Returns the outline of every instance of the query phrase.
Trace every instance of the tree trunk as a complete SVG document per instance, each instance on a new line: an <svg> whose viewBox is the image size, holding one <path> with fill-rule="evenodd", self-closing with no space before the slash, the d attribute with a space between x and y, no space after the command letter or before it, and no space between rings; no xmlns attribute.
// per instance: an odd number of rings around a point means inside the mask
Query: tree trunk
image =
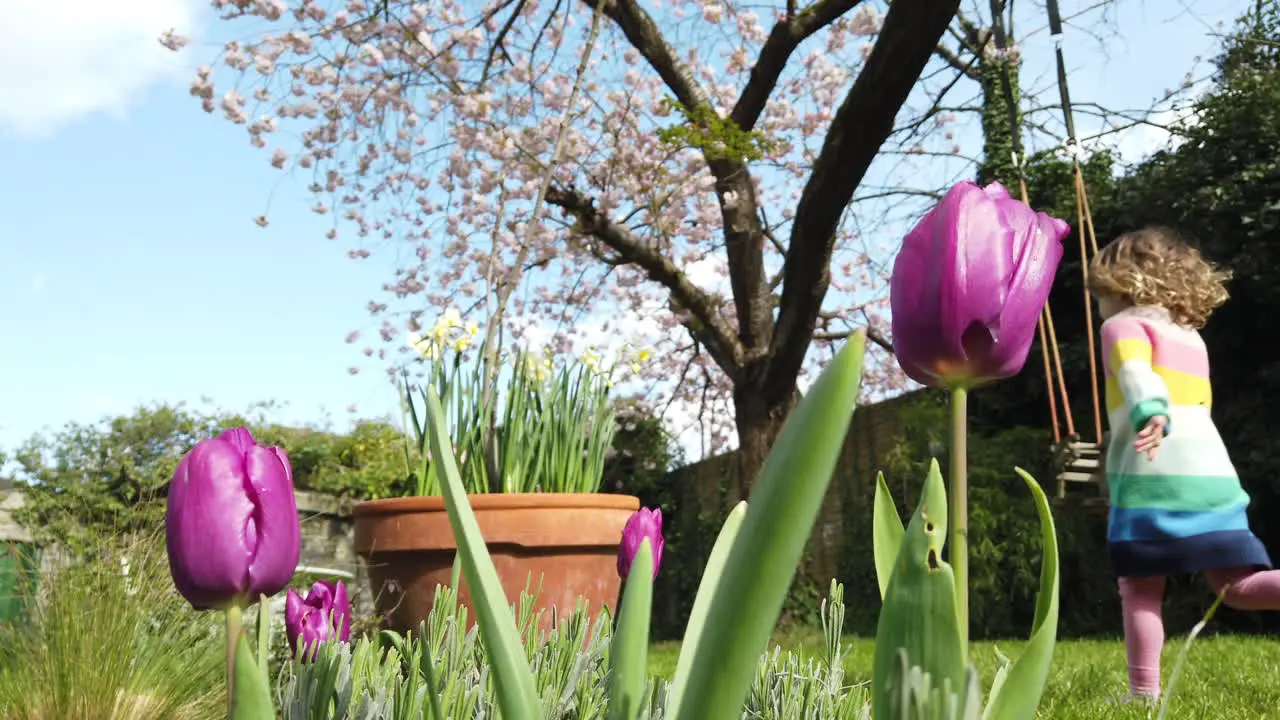
<svg viewBox="0 0 1280 720"><path fill-rule="evenodd" d="M797 400L794 390L780 401L770 402L763 393L754 388L735 390L736 427L739 441L736 468L736 484L731 483L728 492L729 508L741 500L746 500L775 441Z"/></svg>

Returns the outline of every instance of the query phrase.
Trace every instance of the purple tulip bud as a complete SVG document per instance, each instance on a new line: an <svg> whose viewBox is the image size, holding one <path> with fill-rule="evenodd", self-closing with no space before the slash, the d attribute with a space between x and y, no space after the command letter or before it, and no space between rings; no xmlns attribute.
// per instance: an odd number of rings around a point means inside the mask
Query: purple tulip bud
<svg viewBox="0 0 1280 720"><path fill-rule="evenodd" d="M969 387L1016 374L1024 365L1063 252L1062 239L1069 231L1069 225L1013 199L998 182L982 188L967 180L954 186L905 238L893 268L890 292L894 352L902 368L915 382L936 387Z"/></svg>
<svg viewBox="0 0 1280 720"><path fill-rule="evenodd" d="M247 428L237 427L197 444L179 463L170 485L166 514L167 552L173 581L178 591L197 609L224 608L230 604L250 603L260 594L273 595L287 586L299 561L300 531L290 464L282 449L257 445Z"/></svg>
<svg viewBox="0 0 1280 720"><path fill-rule="evenodd" d="M620 576L625 579L629 574L634 559L644 539L649 539L653 555L653 574L656 579L660 564L664 545L661 510L651 510L647 508L641 508L629 518L624 528L618 554L617 568Z"/></svg>
<svg viewBox="0 0 1280 720"><path fill-rule="evenodd" d="M334 639L340 642L349 642L352 619L352 612L346 587L341 580L334 583L322 580L314 583L304 600L293 587L288 590L285 609L285 628L288 641L296 657L300 642L304 650L304 661L313 661L320 645Z"/></svg>

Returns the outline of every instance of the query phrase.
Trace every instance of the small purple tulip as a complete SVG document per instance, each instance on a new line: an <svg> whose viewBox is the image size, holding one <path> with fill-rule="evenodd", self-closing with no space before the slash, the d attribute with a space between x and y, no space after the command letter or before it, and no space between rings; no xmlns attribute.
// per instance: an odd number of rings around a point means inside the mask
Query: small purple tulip
<svg viewBox="0 0 1280 720"><path fill-rule="evenodd" d="M197 609L210 609L251 602L260 594L273 595L289 585L300 556L300 532L291 469L287 456L280 448L258 446L248 430L238 426L197 444L179 463L170 485L166 513L166 539L168 559L175 588Z"/></svg>
<svg viewBox="0 0 1280 720"><path fill-rule="evenodd" d="M934 387L970 387L1016 374L1024 365L1063 252L1062 239L1070 230L1065 222L1036 211L1014 198L997 182L982 188L967 180L954 186L905 238L893 268L890 292L894 352L902 368L915 382Z"/></svg>
<svg viewBox="0 0 1280 720"><path fill-rule="evenodd" d="M653 555L653 576L657 576L664 546L664 540L662 532L662 517L661 510L651 510L647 508L641 508L629 518L624 528L618 554L617 567L620 577L624 578L628 577L634 559L644 539L649 539Z"/></svg>
<svg viewBox="0 0 1280 720"><path fill-rule="evenodd" d="M340 580L335 583L321 580L314 583L305 599L292 587L287 591L285 611L285 628L288 641L296 656L300 643L305 650L304 659L309 661L314 659L320 645L332 639L342 642L349 642L352 619L352 612L346 587Z"/></svg>

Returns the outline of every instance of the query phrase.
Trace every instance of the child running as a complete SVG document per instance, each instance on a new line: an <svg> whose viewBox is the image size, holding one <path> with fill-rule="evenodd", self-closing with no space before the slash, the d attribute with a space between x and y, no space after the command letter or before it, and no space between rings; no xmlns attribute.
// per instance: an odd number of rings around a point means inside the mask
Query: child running
<svg viewBox="0 0 1280 720"><path fill-rule="evenodd" d="M1160 691L1163 637L1162 606L1167 574L1201 573L1229 607L1246 610L1280 609L1280 571L1273 570L1266 549L1249 528L1246 512L1249 501L1210 415L1211 391L1207 348L1197 330L1228 297L1225 284L1229 274L1214 267L1170 229L1150 228L1123 235L1099 252L1090 265L1090 286L1103 320L1101 339L1111 440L1106 457L1106 475L1110 486L1109 553L1119 584L1131 691L1125 700L1155 701Z"/></svg>

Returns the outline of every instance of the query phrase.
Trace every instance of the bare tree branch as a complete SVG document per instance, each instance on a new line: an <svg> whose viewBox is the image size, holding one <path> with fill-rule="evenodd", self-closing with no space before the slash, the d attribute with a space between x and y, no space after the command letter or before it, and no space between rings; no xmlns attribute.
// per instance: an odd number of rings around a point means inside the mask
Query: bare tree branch
<svg viewBox="0 0 1280 720"><path fill-rule="evenodd" d="M785 19L775 24L764 44L750 74L749 80L729 116L743 130L751 130L761 115L793 51L807 38L858 5L862 0L821 0L798 14L789 13Z"/></svg>
<svg viewBox="0 0 1280 720"><path fill-rule="evenodd" d="M951 67L958 71L964 76L974 80L978 80L978 75L976 67L976 56L971 55L969 60L963 60L957 52L953 51L940 43L934 52Z"/></svg>
<svg viewBox="0 0 1280 720"><path fill-rule="evenodd" d="M765 233L759 219L755 189L745 163L739 159L704 153L710 170L716 181L716 191L721 205L729 279L739 320L738 336L741 342L739 347L754 348L767 346L772 330L772 310L768 303L768 288L764 262ZM710 107L710 101L704 89L697 83L664 37L651 16L633 0L604 0L604 13L616 22L633 47L644 57L672 91L683 107L691 112L701 106ZM812 11L806 11L796 18L795 23L803 23ZM708 343L708 348L716 358L714 347ZM835 3L852 0L823 0Z"/></svg>
<svg viewBox="0 0 1280 720"><path fill-rule="evenodd" d="M764 387L767 398L778 399L789 396L806 355L822 303L830 283L830 262L840 218L881 146L893 130L894 120L959 7L959 0L896 0L890 6L877 43L835 117L797 207L784 274L784 283Z"/></svg>
<svg viewBox="0 0 1280 720"><path fill-rule="evenodd" d="M866 325L865 329L867 339L892 355L893 351L892 343L887 340L881 335L870 327ZM834 341L846 339L853 334L856 330L845 330L847 331L829 332L815 332L813 338L818 341Z"/></svg>
<svg viewBox="0 0 1280 720"><path fill-rule="evenodd" d="M630 44L641 53L682 105L689 111L699 106L709 104L709 99L704 89L696 82L686 66L679 60L676 52L665 39L651 16L633 0L604 0L601 10L620 28ZM592 7L592 0L581 0L585 6Z"/></svg>
<svg viewBox="0 0 1280 720"><path fill-rule="evenodd" d="M546 201L561 208L576 219L577 231L590 236L611 248L626 261L643 269L651 280L667 287L674 302L693 317L694 321L686 324L691 333L708 351L717 364L731 377L736 377L745 352L732 329L720 314L714 299L691 282L673 262L635 236L629 229L612 221L597 209L591 200L576 190L553 188L548 190Z"/></svg>

